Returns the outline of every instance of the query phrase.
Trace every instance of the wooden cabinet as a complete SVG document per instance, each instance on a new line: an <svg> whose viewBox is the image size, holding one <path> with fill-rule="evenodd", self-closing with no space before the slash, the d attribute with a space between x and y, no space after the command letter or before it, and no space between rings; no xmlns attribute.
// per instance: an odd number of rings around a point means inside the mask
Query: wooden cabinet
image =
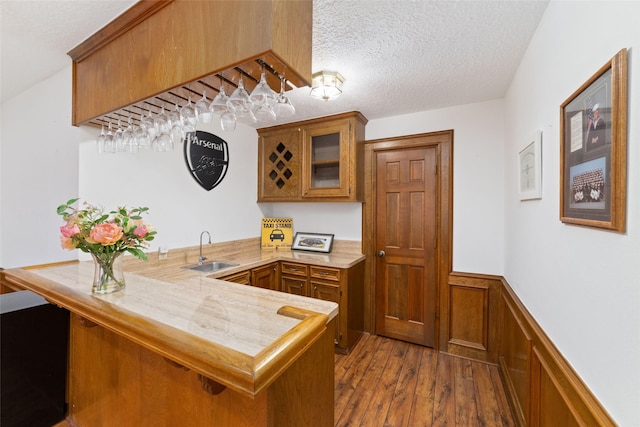
<svg viewBox="0 0 640 427"><path fill-rule="evenodd" d="M218 279L239 284L250 285L251 283L251 270L246 270L226 276L220 278Z"/></svg>
<svg viewBox="0 0 640 427"><path fill-rule="evenodd" d="M250 285L333 302L339 305L338 317L333 322L335 326L334 341L337 352L348 353L361 336L364 326L364 261L357 264L347 269L313 265L287 261L280 261L221 277L218 279L237 283Z"/></svg>
<svg viewBox="0 0 640 427"><path fill-rule="evenodd" d="M279 263L276 262L249 270L242 271L218 278L222 280L246 285L250 285L273 290L280 290L279 285Z"/></svg>
<svg viewBox="0 0 640 427"><path fill-rule="evenodd" d="M339 312L335 324L335 342L337 351L347 353L355 344L362 334L364 321L363 304L364 261L348 269L342 269L322 266L308 265L282 261L281 266L282 276L281 281L282 291L334 302L339 305Z"/></svg>
<svg viewBox="0 0 640 427"><path fill-rule="evenodd" d="M254 286L272 290L280 290L278 279L279 278L278 271L278 263L276 262L267 265L255 268L251 270L251 285Z"/></svg>
<svg viewBox="0 0 640 427"><path fill-rule="evenodd" d="M267 202L271 201L294 200L299 199L301 192L301 149L299 133L298 129L287 129L271 132L260 137L258 162L258 201Z"/></svg>
<svg viewBox="0 0 640 427"><path fill-rule="evenodd" d="M360 112L352 112L327 117L268 128L259 129L258 178L258 202L325 201L363 201L363 160L366 118Z"/></svg>

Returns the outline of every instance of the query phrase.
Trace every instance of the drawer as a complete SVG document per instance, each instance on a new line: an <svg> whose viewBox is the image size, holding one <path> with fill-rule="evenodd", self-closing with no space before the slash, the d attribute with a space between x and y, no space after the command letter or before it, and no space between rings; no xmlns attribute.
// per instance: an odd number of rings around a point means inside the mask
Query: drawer
<svg viewBox="0 0 640 427"><path fill-rule="evenodd" d="M340 281L340 269L337 269L328 267L310 266L310 277L320 279L336 281Z"/></svg>
<svg viewBox="0 0 640 427"><path fill-rule="evenodd" d="M222 277L218 279L230 282L248 285L250 284L250 270L246 270L246 271L239 272L237 273Z"/></svg>
<svg viewBox="0 0 640 427"><path fill-rule="evenodd" d="M281 273L283 274L303 276L306 277L307 275L307 266L302 264L293 263L287 262L281 262Z"/></svg>

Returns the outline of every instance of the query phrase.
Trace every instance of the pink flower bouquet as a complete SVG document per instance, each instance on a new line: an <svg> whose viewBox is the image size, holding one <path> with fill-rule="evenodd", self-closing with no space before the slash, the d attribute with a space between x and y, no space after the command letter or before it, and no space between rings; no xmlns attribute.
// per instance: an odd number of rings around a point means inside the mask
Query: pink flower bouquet
<svg viewBox="0 0 640 427"><path fill-rule="evenodd" d="M113 211L106 213L100 208L85 202L85 209L78 209L73 206L79 199L71 199L57 208L57 213L62 216L65 223L60 229L60 238L62 248L70 250L77 249L91 254L98 265L102 269L99 277L94 278L94 291L105 293L109 282L115 282L122 288L124 284L123 276L119 277L114 268L114 264L122 253L127 252L143 260L148 259L143 251L154 238L156 233L152 226L144 222L141 215L147 213L148 207L142 207L131 209L120 207Z"/></svg>

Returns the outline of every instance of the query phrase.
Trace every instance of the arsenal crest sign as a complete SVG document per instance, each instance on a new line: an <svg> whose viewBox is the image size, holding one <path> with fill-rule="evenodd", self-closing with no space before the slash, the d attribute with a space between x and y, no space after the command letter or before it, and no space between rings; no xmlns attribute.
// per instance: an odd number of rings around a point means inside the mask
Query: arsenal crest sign
<svg viewBox="0 0 640 427"><path fill-rule="evenodd" d="M205 190L209 191L221 183L225 176L228 169L229 161L229 156L227 143L222 139L217 136L207 132L202 131L190 132L185 139L184 148L184 156L186 165L192 176Z"/></svg>

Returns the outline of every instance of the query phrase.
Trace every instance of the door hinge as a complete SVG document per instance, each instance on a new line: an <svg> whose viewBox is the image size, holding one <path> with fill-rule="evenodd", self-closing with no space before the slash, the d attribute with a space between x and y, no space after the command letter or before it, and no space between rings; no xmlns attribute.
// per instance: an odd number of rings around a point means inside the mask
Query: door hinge
<svg viewBox="0 0 640 427"><path fill-rule="evenodd" d="M343 294L343 293L342 289L340 289L339 294L340 298Z"/></svg>

